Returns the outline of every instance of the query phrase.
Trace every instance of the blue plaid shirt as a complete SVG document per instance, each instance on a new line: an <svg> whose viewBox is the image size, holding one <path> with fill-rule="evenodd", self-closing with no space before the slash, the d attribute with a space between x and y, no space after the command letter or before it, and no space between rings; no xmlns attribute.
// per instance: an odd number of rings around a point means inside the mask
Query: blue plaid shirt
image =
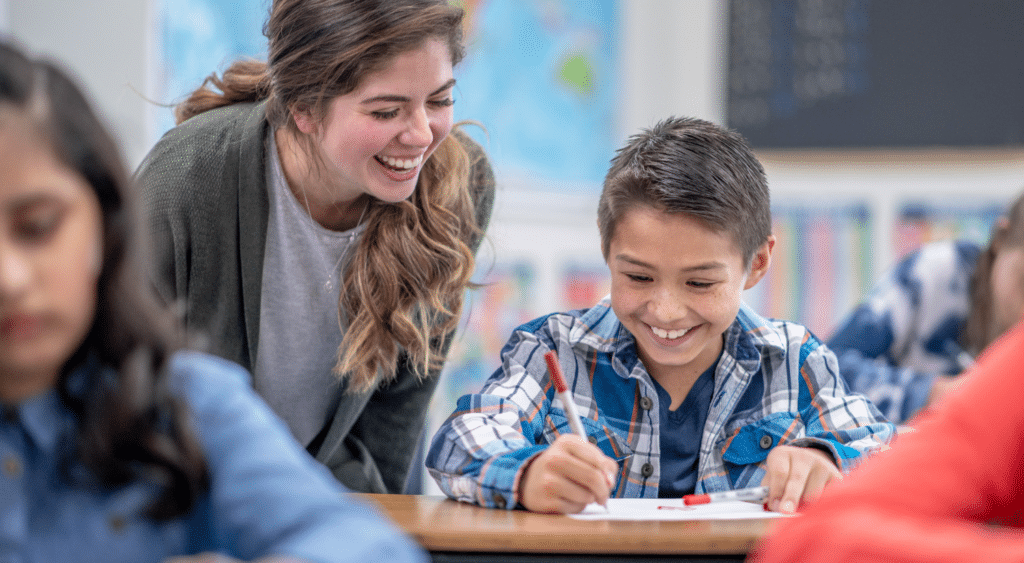
<svg viewBox="0 0 1024 563"><path fill-rule="evenodd" d="M607 298L591 309L552 314L518 327L501 352L502 366L487 380L481 393L460 397L455 411L434 436L426 460L427 469L443 491L452 498L489 507L514 508L523 465L563 433L571 433L564 410L549 379L543 355L555 349L590 440L619 463L615 497L657 497L660 478L659 397L652 379L638 358L634 336L616 319ZM766 320L744 305L724 336L724 347L718 361L712 401L700 445L696 493L720 491L760 484L768 451L778 444L818 447L830 451L842 471L850 470L866 453L888 443L895 429L864 396L847 393L833 354L804 327L790 322Z"/></svg>
<svg viewBox="0 0 1024 563"><path fill-rule="evenodd" d="M928 244L906 257L878 282L866 299L843 320L827 342L838 358L841 372L850 388L869 397L889 420L897 423L905 421L926 404L936 374L956 375L968 367L970 360L960 346L960 336L970 308L970 283L981 249L977 244L964 241L945 241Z"/></svg>

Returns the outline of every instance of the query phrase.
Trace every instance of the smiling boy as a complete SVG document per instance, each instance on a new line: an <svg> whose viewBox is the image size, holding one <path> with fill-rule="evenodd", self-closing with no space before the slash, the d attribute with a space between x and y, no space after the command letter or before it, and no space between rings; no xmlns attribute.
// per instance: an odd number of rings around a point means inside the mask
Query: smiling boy
<svg viewBox="0 0 1024 563"><path fill-rule="evenodd" d="M610 497L671 497L762 485L769 486L768 504L774 511L791 512L892 437L894 429L865 397L846 392L834 355L802 325L765 319L742 303L742 292L758 283L767 272L776 240L771 233L770 198L764 171L741 136L701 120L671 117L631 138L612 161L599 202L598 221L603 253L611 274L611 294L591 309L549 314L517 328L501 352L502 364L478 394L464 396L433 440L425 463L444 493L458 500L503 508L522 506L533 511L570 513ZM587 431L588 441L573 435L551 384L543 356L554 349Z"/></svg>

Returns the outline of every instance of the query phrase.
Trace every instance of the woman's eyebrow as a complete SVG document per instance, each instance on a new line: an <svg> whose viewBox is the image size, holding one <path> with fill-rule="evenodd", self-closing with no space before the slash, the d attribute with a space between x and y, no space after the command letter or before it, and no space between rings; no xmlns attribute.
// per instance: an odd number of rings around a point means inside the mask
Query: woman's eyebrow
<svg viewBox="0 0 1024 563"><path fill-rule="evenodd" d="M410 97L390 94L385 94L362 100L362 104L376 103L381 102L389 102L404 103L410 101ZM454 87L456 79L452 78L443 85L430 94L431 97Z"/></svg>

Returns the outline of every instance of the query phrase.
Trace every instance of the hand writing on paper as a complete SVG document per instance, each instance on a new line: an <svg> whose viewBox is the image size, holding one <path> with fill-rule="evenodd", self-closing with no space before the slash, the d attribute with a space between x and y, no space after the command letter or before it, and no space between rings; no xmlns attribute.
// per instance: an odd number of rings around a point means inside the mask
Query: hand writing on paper
<svg viewBox="0 0 1024 563"><path fill-rule="evenodd" d="M605 504L614 485L618 465L614 460L604 455L598 447L575 435L566 434L560 436L543 452L530 461L524 470L519 486L519 502L531 511L549 513L577 513L590 503Z"/></svg>
<svg viewBox="0 0 1024 563"><path fill-rule="evenodd" d="M818 498L827 484L833 480L842 479L842 475L829 454L815 448L781 445L770 451L766 461L766 475L761 484L769 487L767 504L770 510L783 513L794 513L801 502L813 501Z"/></svg>

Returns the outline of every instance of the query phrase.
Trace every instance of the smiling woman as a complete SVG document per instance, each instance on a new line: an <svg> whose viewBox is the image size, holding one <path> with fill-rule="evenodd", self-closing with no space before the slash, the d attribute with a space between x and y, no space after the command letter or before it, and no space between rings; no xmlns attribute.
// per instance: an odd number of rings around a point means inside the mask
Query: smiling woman
<svg viewBox="0 0 1024 563"><path fill-rule="evenodd" d="M305 446L349 488L367 492L402 492L433 389L461 312L463 295L474 269L474 255L489 219L494 195L493 174L481 148L452 126L453 67L462 57L462 11L443 0L275 0L264 32L269 39L268 62L238 61L220 77L213 75L175 110L179 123L153 149L139 169L158 249L157 281L169 297L184 300L188 327L208 335L212 351L254 370L255 386Z"/></svg>

